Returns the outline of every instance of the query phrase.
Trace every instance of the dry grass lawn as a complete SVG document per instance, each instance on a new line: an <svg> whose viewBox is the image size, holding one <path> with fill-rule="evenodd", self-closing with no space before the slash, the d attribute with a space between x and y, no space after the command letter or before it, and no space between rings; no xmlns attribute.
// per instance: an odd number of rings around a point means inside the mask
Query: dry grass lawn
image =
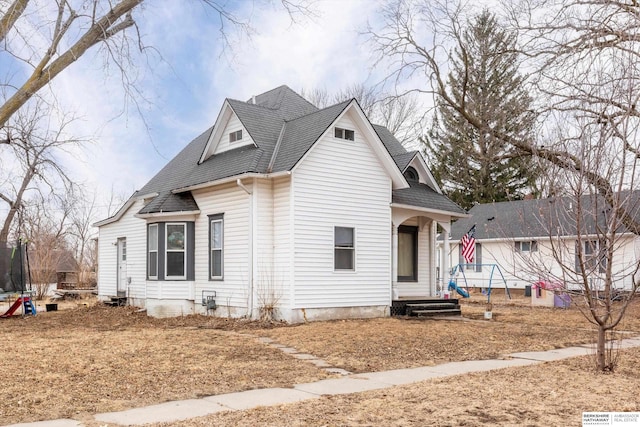
<svg viewBox="0 0 640 427"><path fill-rule="evenodd" d="M414 320L394 318L321 322L294 326L270 325L197 316L168 319L153 319L130 308L82 307L23 318L0 319L0 378L4 379L0 393L0 425L11 423L67 417L88 420L93 413L119 410L172 400L268 387L287 387L328 377L326 372L258 342L254 337L267 336L279 342L323 358L335 366L355 372L362 372L438 364L442 362L500 357L509 352L548 349L592 341L594 334L578 310L535 309L513 305L495 305L492 321L481 320L485 309L483 304L471 303L463 305L463 314L471 321ZM430 420L415 425L477 425L484 416L498 416L494 423L487 419L485 424L508 425L528 425L516 421L522 416L531 417L530 425L542 425L534 417L547 405L553 413L565 414L569 408L575 420L577 408L609 410L597 400L590 408L578 402L573 406L575 384L602 384L603 393L615 398L633 385L628 378L638 378L639 353L634 351L617 374L609 376L593 376L589 359L466 377L424 383L415 386L321 400L292 406L282 410L282 420L277 419L278 410L264 409L248 412L246 424L290 424L333 425L370 424L411 424L409 408L413 408ZM234 425L243 414L226 414L212 422L199 420L187 425ZM640 333L640 304L634 304L624 329ZM627 406L638 410L637 396ZM624 410L617 399L611 410ZM455 422L443 418L456 416Z"/></svg>
<svg viewBox="0 0 640 427"><path fill-rule="evenodd" d="M469 426L520 427L581 426L582 412L603 411L640 411L640 398L638 394L638 379L640 375L640 349L625 351L617 373L608 375L596 373L592 370L592 360L588 357L569 359L564 361L425 381L416 384L349 395L325 397L304 402L239 412L226 412L172 424L176 427L235 426L378 426L436 426L440 427ZM157 424L164 427L169 424Z"/></svg>

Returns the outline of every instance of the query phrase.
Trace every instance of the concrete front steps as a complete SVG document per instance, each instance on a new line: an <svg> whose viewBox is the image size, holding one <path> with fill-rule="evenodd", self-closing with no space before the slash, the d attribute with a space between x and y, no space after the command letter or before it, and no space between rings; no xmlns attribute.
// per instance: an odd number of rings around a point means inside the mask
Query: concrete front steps
<svg viewBox="0 0 640 427"><path fill-rule="evenodd" d="M396 316L428 317L445 316L461 316L461 311L458 299L405 299L403 300L396 300L392 302L391 315Z"/></svg>

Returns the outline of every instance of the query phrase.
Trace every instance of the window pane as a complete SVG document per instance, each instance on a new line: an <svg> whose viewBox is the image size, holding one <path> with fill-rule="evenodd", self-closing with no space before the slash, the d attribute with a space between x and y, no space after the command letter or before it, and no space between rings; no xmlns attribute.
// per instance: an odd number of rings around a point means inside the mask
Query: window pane
<svg viewBox="0 0 640 427"><path fill-rule="evenodd" d="M414 252L415 250L414 233L406 233L398 232L398 276L414 278Z"/></svg>
<svg viewBox="0 0 640 427"><path fill-rule="evenodd" d="M157 266L158 256L157 252L152 252L150 253L149 254L149 268L148 275L151 277L157 277Z"/></svg>
<svg viewBox="0 0 640 427"><path fill-rule="evenodd" d="M172 225L167 225L167 250L184 250L185 246L184 231L184 225L178 224Z"/></svg>
<svg viewBox="0 0 640 427"><path fill-rule="evenodd" d="M353 234L354 229L345 227L335 227L335 247L341 247L354 248L354 241Z"/></svg>
<svg viewBox="0 0 640 427"><path fill-rule="evenodd" d="M335 270L354 270L354 249L335 249Z"/></svg>
<svg viewBox="0 0 640 427"><path fill-rule="evenodd" d="M335 128L335 131L334 136L337 138L343 138L343 134L344 130L340 128Z"/></svg>
<svg viewBox="0 0 640 427"><path fill-rule="evenodd" d="M345 137L343 137L347 140L355 141L355 132L352 130L346 130L344 131Z"/></svg>
<svg viewBox="0 0 640 427"><path fill-rule="evenodd" d="M184 252L167 252L167 276L184 276Z"/></svg>
<svg viewBox="0 0 640 427"><path fill-rule="evenodd" d="M521 250L524 252L530 252L531 248L531 242L527 241L523 242L521 242Z"/></svg>
<svg viewBox="0 0 640 427"><path fill-rule="evenodd" d="M158 246L158 227L159 226L155 225L154 226L150 226L148 230L148 244L149 250L157 250Z"/></svg>
<svg viewBox="0 0 640 427"><path fill-rule="evenodd" d="M222 251L220 250L214 250L211 255L212 263L211 269L212 275L212 277L221 277L222 275Z"/></svg>
<svg viewBox="0 0 640 427"><path fill-rule="evenodd" d="M212 249L222 249L222 221L213 221L211 229L211 239Z"/></svg>
<svg viewBox="0 0 640 427"><path fill-rule="evenodd" d="M532 252L536 252L538 250L537 245L537 241L532 241L531 244L531 250Z"/></svg>

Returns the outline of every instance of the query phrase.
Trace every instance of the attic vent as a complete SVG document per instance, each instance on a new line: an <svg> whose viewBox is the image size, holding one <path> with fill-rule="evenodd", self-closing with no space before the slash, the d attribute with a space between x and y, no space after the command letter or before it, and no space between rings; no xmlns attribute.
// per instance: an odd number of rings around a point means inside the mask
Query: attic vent
<svg viewBox="0 0 640 427"><path fill-rule="evenodd" d="M337 138L353 141L355 140L355 131L337 127L335 129L334 136Z"/></svg>

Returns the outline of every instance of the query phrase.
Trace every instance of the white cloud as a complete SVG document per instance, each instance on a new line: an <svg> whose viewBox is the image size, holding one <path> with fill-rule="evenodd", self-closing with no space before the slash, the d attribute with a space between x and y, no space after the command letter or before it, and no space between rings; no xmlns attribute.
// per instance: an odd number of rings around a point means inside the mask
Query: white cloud
<svg viewBox="0 0 640 427"><path fill-rule="evenodd" d="M370 55L364 37L359 34L378 7L378 3L365 0L336 1L332 0L314 3L320 13L316 19L293 26L283 10L269 9L252 10L252 23L259 31L251 40L235 46L231 64L221 52L218 17L199 2L177 2L173 0L158 0L147 4L136 15L145 43L160 51L159 55L152 50L136 58L137 86L151 102L140 100L146 125L133 105L124 103L123 87L116 69L105 75L101 54L93 51L59 75L51 86L57 100L68 111L76 111L82 118L73 125L74 136L94 136L95 142L72 152L65 162L70 173L106 200L113 190L117 195L128 194L144 185L162 166L191 140L214 122L225 97L244 99L286 83L295 90L319 87L336 90L351 84L364 82L369 76ZM253 2L243 2L240 7L252 7ZM239 10L238 16L247 11Z"/></svg>

